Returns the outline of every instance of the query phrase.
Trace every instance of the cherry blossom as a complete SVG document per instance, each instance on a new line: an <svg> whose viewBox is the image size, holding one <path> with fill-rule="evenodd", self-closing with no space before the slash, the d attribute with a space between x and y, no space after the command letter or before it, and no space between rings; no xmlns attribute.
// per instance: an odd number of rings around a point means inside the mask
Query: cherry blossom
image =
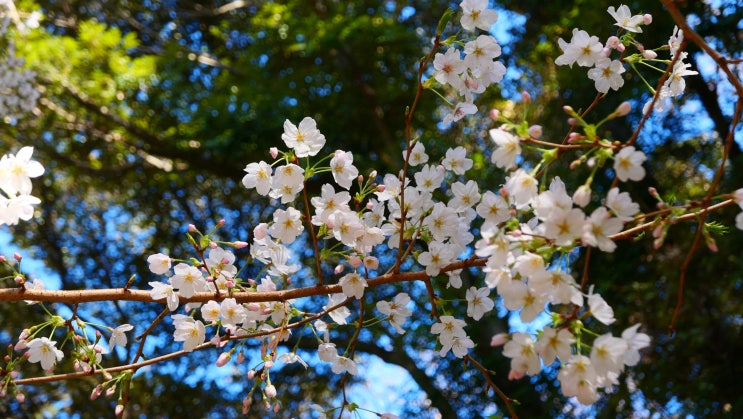
<svg viewBox="0 0 743 419"><path fill-rule="evenodd" d="M631 180L638 181L644 178L645 174L645 170L642 166L642 164L646 159L645 154L641 151L635 149L634 146L629 146L620 150L620 152L615 155L614 162L614 169L619 180L624 181Z"/></svg>
<svg viewBox="0 0 743 419"><path fill-rule="evenodd" d="M463 28L471 31L477 28L481 29L485 31L489 31L498 18L498 14L493 10L488 8L488 0L463 0L460 4L463 14L460 20L460 23Z"/></svg>
<svg viewBox="0 0 743 419"><path fill-rule="evenodd" d="M293 149L297 157L302 157L315 156L324 146L326 141L324 136L317 128L316 121L310 117L304 117L297 127L287 119L284 123L284 132L281 138L289 148Z"/></svg>
<svg viewBox="0 0 743 419"><path fill-rule="evenodd" d="M45 337L35 338L27 343L29 358L28 356L28 361L33 363L40 362L42 369L46 371L53 369L56 363L64 358L64 353L56 347L56 342Z"/></svg>

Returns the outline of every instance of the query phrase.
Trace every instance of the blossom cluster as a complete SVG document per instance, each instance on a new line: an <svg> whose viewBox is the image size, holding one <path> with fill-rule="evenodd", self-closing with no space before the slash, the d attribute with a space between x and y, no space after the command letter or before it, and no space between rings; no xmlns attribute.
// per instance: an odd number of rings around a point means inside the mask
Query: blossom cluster
<svg viewBox="0 0 743 419"><path fill-rule="evenodd" d="M477 109L473 102L473 94L484 92L490 85L500 82L505 74L507 68L500 62L495 59L501 55L501 48L496 39L488 33L484 33L465 43L462 50L451 45L444 53L436 53L433 63L434 70L433 77L440 84L451 87L457 92L459 99L453 110L442 120L445 126L464 117L475 113ZM460 5L463 12L460 22L462 28L468 31L482 30L488 32L497 21L498 15L495 11L487 8L488 0L463 0Z"/></svg>
<svg viewBox="0 0 743 419"><path fill-rule="evenodd" d="M14 121L24 114L33 110L40 95L34 84L36 73L23 68L24 60L15 56L15 46L14 42L9 42L0 54L0 115L8 122ZM0 2L0 39L5 34L11 22L10 11L13 6L12 2ZM26 23L18 23L24 27L31 27L38 26L38 12ZM3 46L1 41L0 46Z"/></svg>
<svg viewBox="0 0 743 419"><path fill-rule="evenodd" d="M34 211L33 206L42 202L36 197L31 195L32 189L31 179L42 175L45 169L40 163L32 159L33 147L23 147L15 154L5 154L0 160L0 225L15 225L21 220L30 220Z"/></svg>
<svg viewBox="0 0 743 419"><path fill-rule="evenodd" d="M624 85L625 62L636 71L635 63L641 63L650 67L655 63L674 63L671 73L662 86L655 104L655 110L660 111L666 108L666 99L681 95L685 89L684 76L697 74L697 71L689 70L690 64L683 62L688 53L679 51L683 38L683 32L675 26L667 45L654 49L647 49L635 40L635 35L643 32L642 26L652 24L652 15L632 15L628 6L621 4L617 10L612 5L607 11L616 21L615 25L620 28L620 33L609 37L603 44L598 37L589 35L586 31L575 28L572 32L572 37L569 43L560 38L558 43L563 52L554 62L558 65L570 65L577 64L582 67L591 67L588 72L588 78L594 81L597 92L606 93L611 89L618 90ZM659 60L656 50L670 49L670 60ZM639 52L629 55L625 49L629 45L634 45ZM612 60L611 55L616 51L622 57ZM649 101L644 112L648 112ZM655 94L653 87L647 86Z"/></svg>

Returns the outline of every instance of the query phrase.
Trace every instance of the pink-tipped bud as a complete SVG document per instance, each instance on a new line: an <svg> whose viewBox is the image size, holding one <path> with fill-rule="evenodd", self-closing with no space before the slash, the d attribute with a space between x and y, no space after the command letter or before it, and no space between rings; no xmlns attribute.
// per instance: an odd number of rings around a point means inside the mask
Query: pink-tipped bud
<svg viewBox="0 0 743 419"><path fill-rule="evenodd" d="M572 144L580 140L581 139L581 135L580 134L575 132L571 132L568 137L568 143Z"/></svg>
<svg viewBox="0 0 743 419"><path fill-rule="evenodd" d="M574 170L580 166L582 162L581 159L577 159L573 161L572 161L569 166L570 170Z"/></svg>
<svg viewBox="0 0 743 419"><path fill-rule="evenodd" d="M653 19L652 15L650 14L644 14L643 17L643 23L646 25L648 25L652 23Z"/></svg>
<svg viewBox="0 0 743 419"><path fill-rule="evenodd" d="M10 357L9 355L5 355L4 358L3 358L5 362L9 362L11 358ZM13 348L12 344L11 346L10 344L10 348Z"/></svg>
<svg viewBox="0 0 743 419"><path fill-rule="evenodd" d="M648 192L652 197L656 199L660 199L660 197L658 193L656 188L651 186L652 187L648 187Z"/></svg>
<svg viewBox="0 0 743 419"><path fill-rule="evenodd" d="M112 397L116 392L116 387L114 386L110 386L106 391L105 396L108 398Z"/></svg>
<svg viewBox="0 0 743 419"><path fill-rule="evenodd" d="M526 91L522 91L521 94L522 101L526 104L527 104L531 103L532 99L531 95Z"/></svg>
<svg viewBox="0 0 743 419"><path fill-rule="evenodd" d="M273 411L274 413L278 413L280 410L280 405L281 404L277 403L273 406Z"/></svg>
<svg viewBox="0 0 743 419"><path fill-rule="evenodd" d="M188 232L190 232L192 233L197 231L196 226L193 224L188 224Z"/></svg>
<svg viewBox="0 0 743 419"><path fill-rule="evenodd" d="M215 242L211 242L210 241L209 246L212 249L216 249L218 246L219 245Z"/></svg>
<svg viewBox="0 0 743 419"><path fill-rule="evenodd" d="M541 138L543 134L543 130L541 126L539 125L533 125L528 128L528 133L531 137L535 139L539 139Z"/></svg>
<svg viewBox="0 0 743 419"><path fill-rule="evenodd" d="M93 390L91 393L90 398L90 400L94 400L96 399L102 394L103 390L102 386L101 385L97 385Z"/></svg>
<svg viewBox="0 0 743 419"><path fill-rule="evenodd" d="M249 380L250 380L254 379L256 371L252 369L248 371L246 375Z"/></svg>
<svg viewBox="0 0 743 419"><path fill-rule="evenodd" d="M621 43L617 46L616 50L620 52L624 52L626 48L623 43L622 45Z"/></svg>
<svg viewBox="0 0 743 419"><path fill-rule="evenodd" d="M344 269L344 265L342 264L338 264L334 269L334 273L336 274L340 274Z"/></svg>
<svg viewBox="0 0 743 419"><path fill-rule="evenodd" d="M630 113L632 108L632 104L628 101L624 101L617 107L614 113L616 116L620 117L628 115Z"/></svg>
<svg viewBox="0 0 743 419"><path fill-rule="evenodd" d="M362 184L364 180L364 176L362 175L358 175L357 180L358 183L361 184Z"/></svg>
<svg viewBox="0 0 743 419"><path fill-rule="evenodd" d="M21 403L25 402L25 395L22 393L18 392L15 397L17 401L17 402Z"/></svg>
<svg viewBox="0 0 743 419"><path fill-rule="evenodd" d="M240 351L239 353L238 351L238 355L236 360L237 364L241 364L245 361L245 357L244 352Z"/></svg>
<svg viewBox="0 0 743 419"><path fill-rule="evenodd" d="M278 150L276 147L272 147L269 149L269 153L272 158L276 159L278 155Z"/></svg>
<svg viewBox="0 0 743 419"><path fill-rule="evenodd" d="M506 333L499 333L493 336L492 336L490 344L491 347L496 347L504 345L509 339L509 335Z"/></svg>
<svg viewBox="0 0 743 419"><path fill-rule="evenodd" d="M372 179L376 178L378 174L377 170L371 170L373 171L369 174L369 178Z"/></svg>
<svg viewBox="0 0 743 419"><path fill-rule="evenodd" d="M383 185L378 185L377 187L377 191L380 192L384 192L384 191L386 187L386 186L382 184Z"/></svg>
<svg viewBox="0 0 743 419"><path fill-rule="evenodd" d="M14 279L16 283L20 285L24 283L25 282L23 277L20 275L19 275L14 278Z"/></svg>
<svg viewBox="0 0 743 419"><path fill-rule="evenodd" d="M563 108L564 112L568 113L569 114L574 113L574 109L570 106L568 105L564 105Z"/></svg>
<svg viewBox="0 0 743 419"><path fill-rule="evenodd" d="M115 416L117 417L121 417L124 411L124 405L122 404L117 404L116 408L115 409Z"/></svg>
<svg viewBox="0 0 743 419"><path fill-rule="evenodd" d="M596 164L596 159L593 157L592 157L588 159L586 164L589 168L593 168Z"/></svg>
<svg viewBox="0 0 743 419"><path fill-rule="evenodd" d="M258 303L252 302L247 304L247 309L250 311L256 312L262 309L261 305Z"/></svg>
<svg viewBox="0 0 743 419"><path fill-rule="evenodd" d="M225 225L226 223L225 219L221 219L218 221L218 225L221 227Z"/></svg>
<svg viewBox="0 0 743 419"><path fill-rule="evenodd" d="M248 243L244 241L234 241L233 244L234 248L239 249L240 249L244 248L248 246Z"/></svg>
<svg viewBox="0 0 743 419"><path fill-rule="evenodd" d="M264 391L267 398L272 398L276 397L277 391L274 385L267 385Z"/></svg>
<svg viewBox="0 0 743 419"><path fill-rule="evenodd" d="M646 50L642 52L643 57L646 59L651 60L657 58L657 54L655 51L651 50Z"/></svg>
<svg viewBox="0 0 743 419"><path fill-rule="evenodd" d="M274 363L272 360L267 360L269 361L265 361L264 367L267 369L271 369L273 367Z"/></svg>
<svg viewBox="0 0 743 419"><path fill-rule="evenodd" d="M511 380L517 380L523 378L525 374L525 371L521 372L520 372L512 370L509 372L508 379Z"/></svg>
<svg viewBox="0 0 743 419"><path fill-rule="evenodd" d="M619 38L616 36L611 36L607 39L606 46L606 47L611 49L615 49L621 44Z"/></svg>
<svg viewBox="0 0 743 419"><path fill-rule="evenodd" d="M359 257L355 256L350 256L348 259L349 264L355 269L360 267L362 265L362 261Z"/></svg>
<svg viewBox="0 0 743 419"><path fill-rule="evenodd" d="M204 279L208 282L214 282L214 277L212 276L208 276Z"/></svg>
<svg viewBox="0 0 743 419"><path fill-rule="evenodd" d="M20 374L18 371L11 371L10 374L11 379L15 379L14 380L18 378Z"/></svg>
<svg viewBox="0 0 743 419"><path fill-rule="evenodd" d="M521 230L513 230L511 233L512 236L518 238L519 236L520 238L522 234Z"/></svg>
<svg viewBox="0 0 743 419"><path fill-rule="evenodd" d="M249 397L245 397L242 402L242 412L243 414L247 414L249 411L252 404L252 399Z"/></svg>
<svg viewBox="0 0 743 419"><path fill-rule="evenodd" d="M498 118L499 120L500 114L499 110L495 109L491 109L489 113L490 118L497 122Z"/></svg>
<svg viewBox="0 0 743 419"><path fill-rule="evenodd" d="M259 223L253 230L254 238L258 240L260 240L264 238L268 235L268 224L266 223Z"/></svg>
<svg viewBox="0 0 743 419"><path fill-rule="evenodd" d="M568 125L573 126L577 125L577 120L575 118L571 117L570 119L569 117L567 121Z"/></svg>
<svg viewBox="0 0 743 419"><path fill-rule="evenodd" d="M6 257L4 255L0 255L0 263L2 263L6 262Z"/></svg>
<svg viewBox="0 0 743 419"><path fill-rule="evenodd" d="M13 256L16 261L20 262L22 260L22 256L18 253L16 251Z"/></svg>
<svg viewBox="0 0 743 419"><path fill-rule="evenodd" d="M234 279L228 279L225 283L225 285L227 288L231 288L235 287L235 283Z"/></svg>
<svg viewBox="0 0 743 419"><path fill-rule="evenodd" d="M219 355L219 356L216 362L216 366L218 367L222 367L228 363L230 361L231 357L231 353L229 352L224 352Z"/></svg>
<svg viewBox="0 0 743 419"><path fill-rule="evenodd" d="M573 200L575 204L582 208L586 206L590 202L591 196L591 190L590 186L586 185L581 185L575 192L573 196Z"/></svg>
<svg viewBox="0 0 743 419"><path fill-rule="evenodd" d="M710 251L715 252L715 253L718 252L718 248L716 244L716 242L711 236L707 236L706 239L706 244Z"/></svg>

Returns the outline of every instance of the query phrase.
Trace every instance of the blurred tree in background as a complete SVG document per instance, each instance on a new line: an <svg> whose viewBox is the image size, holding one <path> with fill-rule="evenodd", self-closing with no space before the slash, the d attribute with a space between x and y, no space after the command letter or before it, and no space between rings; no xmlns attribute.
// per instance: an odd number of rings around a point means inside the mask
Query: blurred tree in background
<svg viewBox="0 0 743 419"><path fill-rule="evenodd" d="M431 47L430 40L442 11L459 4L445 1L118 1L98 2L64 0L15 3L19 10L41 10L40 28L30 30L17 45L18 53L38 75L43 91L35 116L0 126L3 152L32 144L48 171L38 186L42 203L37 221L12 227L14 240L58 275L62 289L121 287L136 272L135 287L144 289L152 278L145 261L155 252L188 255L182 236L189 222L206 229L222 218L228 222L219 235L228 240L247 240L253 227L271 211L238 183L246 163L262 159L281 137L283 121L312 116L328 140L327 152L339 147L353 152L358 167L375 167L383 173L400 167L405 111L415 95L418 59ZM743 281L740 234L716 235L718 252L701 249L691 259L683 288L683 304L673 333L668 330L680 290L679 274L694 235L693 224L672 227L660 252L652 252L652 238L620 244L617 251L590 265L590 275L611 298L619 319L641 323L655 345L626 380L594 410L582 411L562 399L554 373L533 378L534 386L506 381L509 360L488 345L491 335L509 329L509 319L493 316L470 333L478 345L472 355L495 373L502 390L519 401L522 417L593 415L627 417L640 414L714 416L743 413L743 399L737 385L743 366L735 357L743 351L743 301L738 297ZM501 15L495 33L509 35L503 42L506 81L484 102L506 114L520 112L519 91L526 90L534 96L528 122L541 124L547 134L563 136L566 131L564 105L586 109L597 94L581 69L556 68L557 38L568 38L574 26L605 38L611 22L604 7L587 1L501 1L496 3ZM730 88L693 47L688 51L701 75L689 78L687 96L641 134L639 145L649 154L647 179L631 186L645 213L653 210L657 203L646 191L652 184L669 203L703 198L721 157L721 144L730 129L733 99L725 94ZM425 339L431 326L414 319L404 336L383 328L361 335L357 351L407 370L423 394L399 394L406 403L404 417L474 417L494 412L498 401L487 395L477 372L457 359L439 358ZM211 368L219 352L205 351L149 369L136 377L128 414L132 417L236 417L250 385L243 376ZM496 189L504 180L489 164L486 120L436 129L442 115L438 98L426 91L415 115L417 133L436 156L454 144L467 146L479 177ZM29 388L26 403L0 405L0 416L109 416L115 400L88 400L96 379ZM742 58L743 14L737 1L684 1L681 9L715 48L728 58ZM337 398L339 381L325 370L292 366L281 368L282 416L289 417L310 403ZM108 324L148 324L160 310L147 304L111 302L83 307L86 319L105 318ZM658 1L629 1L630 9L653 14L650 39L667 39L674 24ZM2 342L12 342L21 331L13 327L35 312L19 305L2 304ZM743 183L739 142L732 149L720 190L730 190ZM642 104L651 96L636 77L622 89L637 98L630 120L640 121ZM426 289L407 284L389 288L389 296L405 290L419 306L427 303ZM632 133L630 124L606 124L607 138L627 139ZM609 113L627 95L609 95L598 105ZM570 183L569 158L550 170ZM173 346L157 343L148 348L152 356L172 351ZM115 354L123 360L131 358L137 347ZM314 343L293 340L290 345L315 349ZM609 184L596 184L595 191L608 190Z"/></svg>

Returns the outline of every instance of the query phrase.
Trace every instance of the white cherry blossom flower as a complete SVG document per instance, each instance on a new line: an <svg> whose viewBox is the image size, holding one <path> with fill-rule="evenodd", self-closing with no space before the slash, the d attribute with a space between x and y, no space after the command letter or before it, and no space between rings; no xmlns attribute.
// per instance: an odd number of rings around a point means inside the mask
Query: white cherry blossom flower
<svg viewBox="0 0 743 419"><path fill-rule="evenodd" d="M368 286L367 281L362 276L355 272L344 275L340 280L339 283L341 285L343 293L348 297L354 297L360 300L363 295L365 288Z"/></svg>
<svg viewBox="0 0 743 419"><path fill-rule="evenodd" d="M418 140L413 147L410 153L410 157L409 162L410 166L417 166L428 162L429 158L425 151L425 147L423 143ZM407 155L407 149L402 152L404 160Z"/></svg>
<svg viewBox="0 0 743 419"><path fill-rule="evenodd" d="M611 60L608 58L597 59L594 67L588 71L588 78L594 80L597 91L601 93L607 93L611 89L616 91L624 85L624 78L620 75L626 71L620 60Z"/></svg>
<svg viewBox="0 0 743 419"><path fill-rule="evenodd" d="M24 195L30 195L32 188L32 184L30 178L34 178L42 175L46 169L38 162L30 159L34 151L33 147L27 146L21 148L15 155L11 154L4 155L0 160L0 188L11 197L17 194Z"/></svg>
<svg viewBox="0 0 743 419"><path fill-rule="evenodd" d="M645 170L642 166L642 164L647 158L643 152L635 149L634 146L629 146L621 149L614 157L614 170L618 179L623 182L629 180L638 181L643 179L645 175Z"/></svg>
<svg viewBox="0 0 743 419"><path fill-rule="evenodd" d="M153 288L150 292L152 300L156 300L165 299L168 307L170 311L176 310L179 304L179 296L175 291L172 285L160 282L149 282L149 285L153 287Z"/></svg>
<svg viewBox="0 0 743 419"><path fill-rule="evenodd" d="M149 266L150 271L156 274L160 275L164 274L170 270L171 264L171 258L163 253L159 253L150 255L147 259Z"/></svg>
<svg viewBox="0 0 743 419"><path fill-rule="evenodd" d="M112 334L109 340L109 348L113 349L117 345L123 347L125 347L127 343L127 337L125 333L126 332L133 330L134 326L130 324L123 324L111 330Z"/></svg>
<svg viewBox="0 0 743 419"><path fill-rule="evenodd" d="M597 36L591 36L585 31L575 28L572 33L572 37L570 43L565 42L561 37L558 41L559 47L563 50L563 54L558 57L554 62L558 65L567 65L572 66L575 62L580 66L589 67L593 66L597 60L605 57L603 54L603 46Z"/></svg>
<svg viewBox="0 0 743 419"><path fill-rule="evenodd" d="M272 183L272 167L267 163L263 161L257 163L249 163L244 170L247 174L242 178L242 182L245 187L249 189L255 188L258 193L263 196L267 196L270 191Z"/></svg>
<svg viewBox="0 0 743 419"><path fill-rule="evenodd" d="M491 129L489 132L490 137L496 145L496 148L491 155L491 162L500 168L508 169L515 166L517 158L521 155L520 139L512 134L501 129Z"/></svg>
<svg viewBox="0 0 743 419"><path fill-rule="evenodd" d="M325 144L326 140L324 136L317 128L316 121L310 117L305 117L300 123L298 127L293 124L289 120L285 120L284 125L284 132L282 135L282 139L288 147L293 149L296 156L301 157L315 156L322 148Z"/></svg>
<svg viewBox="0 0 743 419"><path fill-rule="evenodd" d="M610 189L606 199L605 204L614 214L618 218L623 221L631 221L635 215L639 212L639 205L631 200L629 193L625 192L619 192L619 189L615 187Z"/></svg>
<svg viewBox="0 0 743 419"><path fill-rule="evenodd" d="M358 176L359 173L357 168L353 164L353 154L350 152L346 152L339 150L337 150L330 162L331 171L334 179L338 185L348 190L352 186L353 182Z"/></svg>
<svg viewBox="0 0 743 419"><path fill-rule="evenodd" d="M616 21L615 25L620 27L628 31L638 33L643 33L642 29L640 25L644 24L644 19L643 15L632 15L628 6L624 5L620 5L618 9L612 6L607 9L607 11Z"/></svg>
<svg viewBox="0 0 743 419"><path fill-rule="evenodd" d="M33 363L40 362L42 369L48 371L52 369L58 361L61 361L64 357L64 353L56 347L56 341L52 341L45 337L35 338L27 343L28 350L27 353L29 354L28 361Z"/></svg>
<svg viewBox="0 0 743 419"><path fill-rule="evenodd" d="M463 0L460 4L463 14L460 20L461 26L466 30L473 31L476 27L485 31L489 31L498 18L498 14L494 10L488 9L488 0Z"/></svg>
<svg viewBox="0 0 743 419"><path fill-rule="evenodd" d="M188 316L180 315L174 315L175 330L174 335L174 341L182 341L184 344L183 350L186 352L191 352L199 345L205 341L205 327L203 323Z"/></svg>
<svg viewBox="0 0 743 419"><path fill-rule="evenodd" d="M302 213L293 207L288 207L286 210L278 209L274 212L273 217L274 222L269 229L269 234L276 239L280 240L284 243L289 244L294 242L296 238L301 234L304 229L301 219Z"/></svg>
<svg viewBox="0 0 743 419"><path fill-rule="evenodd" d="M491 290L487 287L483 287L478 289L475 287L470 287L466 293L466 299L468 304L467 309L467 315L471 317L475 320L479 320L486 313L492 310L494 306L494 301L489 296Z"/></svg>
<svg viewBox="0 0 743 419"><path fill-rule="evenodd" d="M458 175L465 175L463 174L473 166L473 160L466 158L466 151L464 147L460 146L453 149L448 149L442 164L446 169Z"/></svg>
<svg viewBox="0 0 743 419"><path fill-rule="evenodd" d="M206 282L201 271L196 267L183 263L179 263L174 268L174 274L171 278L171 283L174 288L178 289L181 295L186 298L192 297L195 292L206 291Z"/></svg>

